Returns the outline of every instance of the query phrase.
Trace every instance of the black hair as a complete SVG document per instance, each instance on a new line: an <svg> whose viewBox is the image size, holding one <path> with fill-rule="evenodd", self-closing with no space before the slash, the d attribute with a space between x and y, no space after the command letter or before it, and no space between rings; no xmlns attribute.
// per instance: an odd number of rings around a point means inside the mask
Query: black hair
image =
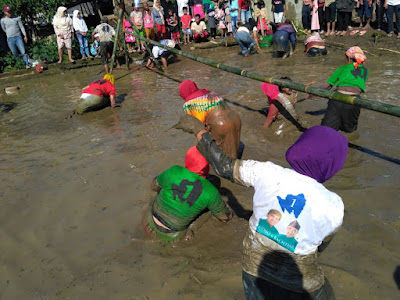
<svg viewBox="0 0 400 300"><path fill-rule="evenodd" d="M187 7L186 6L181 9L183 10L187 10Z"/></svg>
<svg viewBox="0 0 400 300"><path fill-rule="evenodd" d="M280 79L288 81L292 81L293 80L289 77L285 76L278 78ZM284 87L279 86L279 91L282 92Z"/></svg>
<svg viewBox="0 0 400 300"><path fill-rule="evenodd" d="M197 14L194 16L200 18L200 16L201 15Z"/></svg>
<svg viewBox="0 0 400 300"><path fill-rule="evenodd" d="M222 9L224 6L225 5L224 2L220 2L219 5L219 9Z"/></svg>
<svg viewBox="0 0 400 300"><path fill-rule="evenodd" d="M257 6L260 10L262 7L265 7L265 5L264 1L260 0L257 2Z"/></svg>

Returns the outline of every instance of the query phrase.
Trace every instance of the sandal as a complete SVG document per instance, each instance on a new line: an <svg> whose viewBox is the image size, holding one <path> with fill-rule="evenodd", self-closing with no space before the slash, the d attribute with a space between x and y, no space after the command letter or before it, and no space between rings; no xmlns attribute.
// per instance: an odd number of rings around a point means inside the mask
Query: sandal
<svg viewBox="0 0 400 300"><path fill-rule="evenodd" d="M361 32L360 30L359 36L363 36L367 31L366 30L362 30Z"/></svg>
<svg viewBox="0 0 400 300"><path fill-rule="evenodd" d="M393 32L391 32L387 34L387 37L392 37L393 36Z"/></svg>
<svg viewBox="0 0 400 300"><path fill-rule="evenodd" d="M352 36L361 31L357 30L354 30L350 32L351 37ZM364 31L364 33L365 33L365 32ZM361 36L361 33L360 34Z"/></svg>

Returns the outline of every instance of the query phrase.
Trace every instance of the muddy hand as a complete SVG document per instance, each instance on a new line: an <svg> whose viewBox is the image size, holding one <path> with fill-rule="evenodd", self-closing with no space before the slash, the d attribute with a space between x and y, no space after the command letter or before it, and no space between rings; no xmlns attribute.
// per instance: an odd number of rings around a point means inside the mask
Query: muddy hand
<svg viewBox="0 0 400 300"><path fill-rule="evenodd" d="M121 106L122 105L116 103L112 105L111 108L120 108Z"/></svg>
<svg viewBox="0 0 400 300"><path fill-rule="evenodd" d="M205 129L205 125L200 121L196 118L190 115L184 114L186 115L181 116L180 120L179 121L174 127L176 129L180 129L184 131L189 133L193 133L195 135L202 130Z"/></svg>

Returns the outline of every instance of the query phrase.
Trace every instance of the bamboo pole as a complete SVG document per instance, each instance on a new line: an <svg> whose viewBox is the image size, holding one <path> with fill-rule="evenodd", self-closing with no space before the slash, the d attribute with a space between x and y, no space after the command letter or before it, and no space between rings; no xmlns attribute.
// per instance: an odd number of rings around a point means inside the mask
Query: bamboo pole
<svg viewBox="0 0 400 300"><path fill-rule="evenodd" d="M349 104L395 116L400 117L400 107L393 105L362 98L358 96L353 96L344 94L334 91L322 89L316 87L308 86L298 83L281 79L270 77L223 64L185 52L167 46L132 33L126 31L126 33L130 34L149 43L166 49L173 53L175 53L210 66L219 69L245 77L264 82L272 83L281 87L287 87L299 91Z"/></svg>
<svg viewBox="0 0 400 300"><path fill-rule="evenodd" d="M113 50L110 63L110 72L108 73L112 74L113 72L114 65L116 53L118 47L119 35L120 35L122 19L124 8L123 0L121 0L121 2L119 6L118 20L117 25L117 31L116 36L113 47Z"/></svg>

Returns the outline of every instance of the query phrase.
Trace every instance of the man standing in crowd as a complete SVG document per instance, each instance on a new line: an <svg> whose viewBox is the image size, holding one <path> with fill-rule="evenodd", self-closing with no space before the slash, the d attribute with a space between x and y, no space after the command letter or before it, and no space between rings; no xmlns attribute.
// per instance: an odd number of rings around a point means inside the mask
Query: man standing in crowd
<svg viewBox="0 0 400 300"><path fill-rule="evenodd" d="M28 39L25 29L23 25L20 17L13 15L9 6L4 6L4 12L5 16L1 20L1 26L3 30L7 36L7 42L9 47L15 58L19 58L19 53L21 53L24 63L25 61L26 68L30 68L28 59L28 55L26 54L25 49L24 42L27 43ZM25 37L22 39L22 35Z"/></svg>
<svg viewBox="0 0 400 300"><path fill-rule="evenodd" d="M104 16L102 19L102 23L95 28L92 34L92 40L94 40L94 36L95 34L99 34L100 46L100 53L103 65L104 65L105 71L107 73L109 72L108 59L111 57L113 49L113 38L116 34L114 28L108 24L108 18Z"/></svg>

